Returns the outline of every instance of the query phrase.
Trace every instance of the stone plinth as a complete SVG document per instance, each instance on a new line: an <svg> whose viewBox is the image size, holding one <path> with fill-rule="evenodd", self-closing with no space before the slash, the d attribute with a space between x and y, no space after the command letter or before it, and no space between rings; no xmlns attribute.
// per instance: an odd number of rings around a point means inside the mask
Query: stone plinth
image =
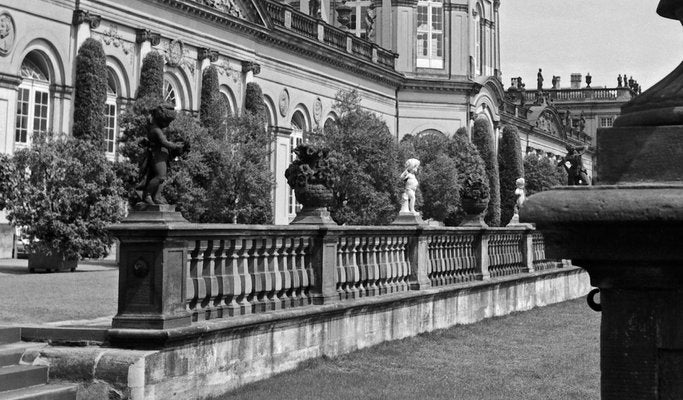
<svg viewBox="0 0 683 400"><path fill-rule="evenodd" d="M311 225L337 225L331 217L329 212L326 207L321 207L317 208L304 206L302 210L298 211L295 217L290 224Z"/></svg>
<svg viewBox="0 0 683 400"><path fill-rule="evenodd" d="M111 323L115 328L164 329L191 325L191 315L185 310L184 297L181 283L184 278L185 266L188 255L184 241L168 238L168 232L172 229L189 223L170 205L147 205L144 211L134 211L120 224L111 226L110 231L120 240L118 312Z"/></svg>
<svg viewBox="0 0 683 400"><path fill-rule="evenodd" d="M400 212L396 218L392 223L392 225L425 225L425 223L421 217L420 214L416 214L411 212Z"/></svg>

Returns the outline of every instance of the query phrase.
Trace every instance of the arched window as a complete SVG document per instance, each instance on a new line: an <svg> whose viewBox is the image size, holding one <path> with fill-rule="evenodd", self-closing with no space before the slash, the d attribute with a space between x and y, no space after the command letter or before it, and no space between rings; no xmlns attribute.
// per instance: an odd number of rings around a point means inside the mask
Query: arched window
<svg viewBox="0 0 683 400"><path fill-rule="evenodd" d="M417 67L428 68L443 68L444 36L443 0L418 0L417 7Z"/></svg>
<svg viewBox="0 0 683 400"><path fill-rule="evenodd" d="M307 128L306 118L301 111L297 110L293 115L291 120L290 149L290 164L297 156L292 152L299 144L303 143L303 133ZM294 190L290 188L287 203L287 212L290 218L293 218L301 207L296 201Z"/></svg>
<svg viewBox="0 0 683 400"><path fill-rule="evenodd" d="M22 81L18 88L17 107L15 126L15 147L23 147L28 146L31 142L31 137L34 132L44 132L49 129L48 125L50 101L49 88L50 82L49 65L47 61L40 53L33 51L27 55L22 64L20 70L20 74Z"/></svg>
<svg viewBox="0 0 683 400"><path fill-rule="evenodd" d="M164 101L173 105L176 110L182 109L182 105L178 94L178 90L175 84L169 79L165 77L163 84L163 91Z"/></svg>
<svg viewBox="0 0 683 400"><path fill-rule="evenodd" d="M111 68L107 68L107 97L105 105L105 144L107 156L115 157L116 153L117 132L118 128L117 121L117 100L119 89L118 80Z"/></svg>

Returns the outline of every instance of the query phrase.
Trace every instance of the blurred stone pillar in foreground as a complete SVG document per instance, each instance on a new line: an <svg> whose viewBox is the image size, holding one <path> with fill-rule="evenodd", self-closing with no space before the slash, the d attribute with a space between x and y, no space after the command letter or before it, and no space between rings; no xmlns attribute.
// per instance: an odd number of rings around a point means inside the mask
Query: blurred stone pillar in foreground
<svg viewBox="0 0 683 400"><path fill-rule="evenodd" d="M530 196L520 213L521 220L535 223L545 236L546 252L550 257L569 258L589 272L592 284L599 288L602 311L601 340L601 396L603 400L643 399L654 400L683 399L683 63L675 71L644 93L622 107L622 113L612 128L599 130L597 146L600 186L564 187ZM683 21L683 0L661 0L657 11L661 16Z"/></svg>

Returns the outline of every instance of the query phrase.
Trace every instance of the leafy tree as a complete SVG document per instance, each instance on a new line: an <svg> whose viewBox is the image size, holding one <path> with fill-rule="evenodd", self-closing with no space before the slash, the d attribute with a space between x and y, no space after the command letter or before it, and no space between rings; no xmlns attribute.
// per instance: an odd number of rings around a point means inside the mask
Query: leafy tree
<svg viewBox="0 0 683 400"><path fill-rule="evenodd" d="M224 114L225 106L224 101L219 89L218 73L215 66L210 66L203 72L202 79L200 114L200 120L202 125L208 129L210 134L222 134L224 127Z"/></svg>
<svg viewBox="0 0 683 400"><path fill-rule="evenodd" d="M524 159L524 166L526 186L526 191L528 195L547 190L555 186L566 185L567 179L566 172L552 163L548 157L540 157L534 154L529 154Z"/></svg>
<svg viewBox="0 0 683 400"><path fill-rule="evenodd" d="M268 158L271 138L258 117L247 114L241 117L230 117L227 121L227 129L225 135L209 135L206 129L198 124L196 120L186 115L179 116L169 127L168 137L174 140L182 140L190 143L190 151L179 159L171 163L169 178L164 193L169 202L174 203L187 219L194 222L231 223L270 223L272 219L271 191L273 180Z"/></svg>
<svg viewBox="0 0 683 400"><path fill-rule="evenodd" d="M143 61L141 69L140 82L138 89L136 98L141 99L147 97L157 100L157 102L163 100L163 77L164 59L162 55L155 51L152 51L146 55Z"/></svg>
<svg viewBox="0 0 683 400"><path fill-rule="evenodd" d="M64 259L97 258L107 254L113 239L106 226L118 222L122 216L122 186L101 149L94 144L72 137L54 137L48 134L36 134L31 147L17 151L13 158L15 171L26 171L15 176L15 185L2 195L7 201L7 217L12 224L21 227L30 240L29 251L63 256Z"/></svg>
<svg viewBox="0 0 683 400"><path fill-rule="evenodd" d="M331 166L339 178L334 187L334 203L330 210L333 219L339 224L360 225L381 225L390 223L400 207L397 176L401 173L397 169L398 147L385 122L375 114L360 107L360 97L355 90L351 92L339 91L336 97L335 109L341 117L336 123L328 126L324 132L320 131L314 132L310 135L310 140L330 149L330 158L337 161Z"/></svg>
<svg viewBox="0 0 683 400"><path fill-rule="evenodd" d="M459 194L460 188L458 178L458 172L454 154L449 153L449 139L445 136L437 134L430 134L417 137L406 135L400 143L401 157L400 163L409 158L418 158L421 163L421 168L418 174L419 188L422 200L417 203L421 208L423 217L443 221L450 215L456 212L459 202Z"/></svg>
<svg viewBox="0 0 683 400"><path fill-rule="evenodd" d="M469 177L473 179L481 178L485 180L486 176L485 163L481 157L477 148L469 139L466 127L461 127L456 132L448 144L448 152L455 162L456 168L458 172L458 186L462 189L465 185L465 180ZM449 226L456 226L461 223L465 215L460 206L461 202L460 196L458 196L456 206L456 212L449 215L444 222Z"/></svg>
<svg viewBox="0 0 683 400"><path fill-rule="evenodd" d="M104 133L105 119L104 112L106 99L107 81L106 59L104 51L100 42L89 37L80 47L76 59L76 71L73 136L80 139L92 142L104 151Z"/></svg>
<svg viewBox="0 0 683 400"><path fill-rule="evenodd" d="M500 194L498 162L495 152L495 149L492 135L490 131L488 121L484 118L478 118L474 124L472 137L472 141L477 147L486 166L486 172L489 180L490 194L490 198L488 207L485 218L485 222L491 226L500 226L501 215L500 204L501 199Z"/></svg>
<svg viewBox="0 0 683 400"><path fill-rule="evenodd" d="M505 126L503 130L498 157L499 170L500 176L501 210L501 219L502 225L507 225L513 216L516 199L515 192L516 186L515 181L520 178L524 178L524 164L518 132L516 127L512 126Z"/></svg>

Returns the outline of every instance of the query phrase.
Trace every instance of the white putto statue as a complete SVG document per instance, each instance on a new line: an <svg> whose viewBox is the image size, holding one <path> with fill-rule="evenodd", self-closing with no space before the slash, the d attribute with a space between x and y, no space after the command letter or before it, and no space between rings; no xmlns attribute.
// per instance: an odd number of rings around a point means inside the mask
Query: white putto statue
<svg viewBox="0 0 683 400"><path fill-rule="evenodd" d="M420 164L419 160L412 158L405 161L405 169L400 178L405 182L405 187L402 199L402 206L400 212L402 214L408 213L416 215L420 215L415 210L415 196L418 185L418 182L415 175Z"/></svg>
<svg viewBox="0 0 683 400"><path fill-rule="evenodd" d="M514 214L510 222L507 226L529 226L529 224L523 224L519 222L519 211L526 200L525 185L525 178L518 178L515 182L516 186L515 193L516 198L516 202L514 208Z"/></svg>

